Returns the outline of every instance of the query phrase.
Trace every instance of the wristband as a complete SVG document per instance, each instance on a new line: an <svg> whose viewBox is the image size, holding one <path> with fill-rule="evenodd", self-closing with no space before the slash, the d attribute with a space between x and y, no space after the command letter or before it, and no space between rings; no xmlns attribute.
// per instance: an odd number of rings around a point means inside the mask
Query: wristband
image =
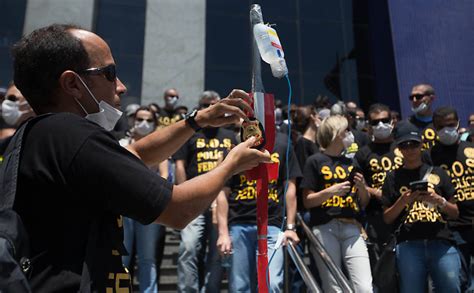
<svg viewBox="0 0 474 293"><path fill-rule="evenodd" d="M195 132L199 131L201 128L197 123L195 120L197 113L199 111L195 110L190 113L190 114L186 116L185 121L185 123L191 127Z"/></svg>
<svg viewBox="0 0 474 293"><path fill-rule="evenodd" d="M286 230L295 231L296 231L296 225L294 224L287 224L286 229Z"/></svg>

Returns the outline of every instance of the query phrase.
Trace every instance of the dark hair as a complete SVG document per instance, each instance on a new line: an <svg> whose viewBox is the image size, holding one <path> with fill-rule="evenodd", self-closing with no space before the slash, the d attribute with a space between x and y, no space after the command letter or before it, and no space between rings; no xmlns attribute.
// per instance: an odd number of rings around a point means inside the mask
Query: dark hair
<svg viewBox="0 0 474 293"><path fill-rule="evenodd" d="M80 40L72 35L69 30L82 28L74 25L54 24L49 26L38 29L23 38L13 46L12 50L14 71L14 82L32 107L37 113L42 113L41 108L45 106L54 105L53 95L54 91L58 86L58 80L61 74L68 69L77 72L87 69L90 63L88 54Z"/></svg>
<svg viewBox="0 0 474 293"><path fill-rule="evenodd" d="M132 116L135 121L136 116L139 111L147 111L151 113L152 113L153 121L154 119L155 126L159 126L158 125L157 113L156 113L149 104L148 106L140 106L135 112Z"/></svg>
<svg viewBox="0 0 474 293"><path fill-rule="evenodd" d="M296 130L302 133L306 130L310 123L311 119L311 115L315 115L316 114L315 110L313 106L303 106L297 108L295 118L293 122L294 122L295 128Z"/></svg>
<svg viewBox="0 0 474 293"><path fill-rule="evenodd" d="M389 117L391 117L391 111L389 107L387 105L379 103L375 103L370 106L368 112L368 116L367 118L370 122L370 117L372 113L380 113L385 111L388 112Z"/></svg>
<svg viewBox="0 0 474 293"><path fill-rule="evenodd" d="M458 114L455 108L448 106L442 106L438 108L433 112L433 123L436 124L437 119L441 119L449 115L454 114L456 120L459 120L458 115Z"/></svg>

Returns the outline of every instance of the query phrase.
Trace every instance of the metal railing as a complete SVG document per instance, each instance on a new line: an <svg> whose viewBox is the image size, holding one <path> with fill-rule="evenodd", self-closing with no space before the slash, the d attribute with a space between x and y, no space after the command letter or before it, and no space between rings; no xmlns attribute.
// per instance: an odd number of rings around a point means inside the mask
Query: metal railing
<svg viewBox="0 0 474 293"><path fill-rule="evenodd" d="M308 292L315 293L321 293L323 292L314 278L298 252L295 246L291 240L289 240L287 246L287 251L289 255L293 261L305 284Z"/></svg>

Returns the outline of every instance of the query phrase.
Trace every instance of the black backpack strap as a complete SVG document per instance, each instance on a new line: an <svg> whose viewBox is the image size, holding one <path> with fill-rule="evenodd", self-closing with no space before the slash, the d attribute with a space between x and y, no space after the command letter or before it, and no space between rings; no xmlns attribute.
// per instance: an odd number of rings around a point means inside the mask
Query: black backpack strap
<svg viewBox="0 0 474 293"><path fill-rule="evenodd" d="M6 150L4 159L2 163L2 167L0 169L0 193L1 197L0 204L0 210L11 209L14 203L17 185L17 181L19 164L21 149L22 142L25 129L29 122L26 122L16 131L9 144Z"/></svg>
<svg viewBox="0 0 474 293"><path fill-rule="evenodd" d="M11 209L14 203L17 187L18 171L20 160L21 150L24 133L27 127L46 117L53 115L50 113L48 114L44 114L31 119L23 123L17 130L10 141L6 150L3 161L0 168L0 210Z"/></svg>

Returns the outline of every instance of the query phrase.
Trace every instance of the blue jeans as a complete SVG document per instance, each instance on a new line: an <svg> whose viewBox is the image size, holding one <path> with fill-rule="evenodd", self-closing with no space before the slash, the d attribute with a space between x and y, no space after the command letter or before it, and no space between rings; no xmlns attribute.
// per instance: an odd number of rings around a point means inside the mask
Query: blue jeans
<svg viewBox="0 0 474 293"><path fill-rule="evenodd" d="M177 269L178 277L178 292L200 292L200 271L201 264L205 262L204 258L207 242L209 239L209 252L207 256L207 261L205 267L205 282L202 288L202 292L219 292L221 283L222 269L220 264L218 252L216 246L216 238L212 239L212 230L216 228L212 226L211 218L211 213L208 211L200 215L185 227L181 232L181 240L179 248L179 252Z"/></svg>
<svg viewBox="0 0 474 293"><path fill-rule="evenodd" d="M258 248L257 241L257 226L248 224L236 225L230 226L230 234L232 241L233 252L232 257L232 262L229 277L229 292L257 292L257 252ZM269 266L269 282L268 286L269 292L283 292L284 261L283 250L281 247L275 253ZM280 229L274 226L268 226L268 258L269 262L275 250L274 247L277 240Z"/></svg>
<svg viewBox="0 0 474 293"><path fill-rule="evenodd" d="M431 277L435 292L440 293L440 292L451 293L460 292L460 274L461 264L459 255L456 247L446 241L438 240L414 240L399 243L396 248L397 265L400 277L400 292L418 293L425 293L428 280L428 273Z"/></svg>
<svg viewBox="0 0 474 293"><path fill-rule="evenodd" d="M140 292L158 292L158 286L156 262L156 246L158 237L161 230L161 225L155 224L143 225L136 221L126 217L123 218L124 226L124 244L129 254L128 256L123 256L122 259L124 266L129 267L132 255L134 240L136 240L136 248L138 267L138 277Z"/></svg>

